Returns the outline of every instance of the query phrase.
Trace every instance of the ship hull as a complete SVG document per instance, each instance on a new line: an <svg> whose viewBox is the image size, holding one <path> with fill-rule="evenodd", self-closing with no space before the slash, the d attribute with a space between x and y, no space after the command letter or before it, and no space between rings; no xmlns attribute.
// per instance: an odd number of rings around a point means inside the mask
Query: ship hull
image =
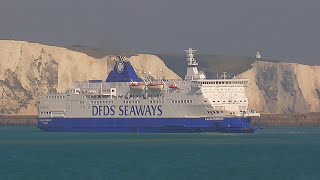
<svg viewBox="0 0 320 180"><path fill-rule="evenodd" d="M256 129L250 128L251 118L247 117L246 118L242 117L232 117L230 118L225 118L217 120L213 118L39 118L38 123L38 128L48 132L91 132L136 133L188 133L211 132L236 133L252 133Z"/></svg>

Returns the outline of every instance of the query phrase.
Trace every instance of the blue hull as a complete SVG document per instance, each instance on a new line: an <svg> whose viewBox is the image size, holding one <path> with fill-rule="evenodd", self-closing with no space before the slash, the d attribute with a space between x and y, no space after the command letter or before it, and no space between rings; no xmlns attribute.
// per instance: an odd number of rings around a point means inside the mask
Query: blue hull
<svg viewBox="0 0 320 180"><path fill-rule="evenodd" d="M114 132L137 133L185 133L208 132L238 133L252 133L256 129L250 128L251 118L240 118L234 117L232 118L223 118L223 120L207 120L204 118L134 118L49 118L39 118L38 123L38 128L50 132Z"/></svg>

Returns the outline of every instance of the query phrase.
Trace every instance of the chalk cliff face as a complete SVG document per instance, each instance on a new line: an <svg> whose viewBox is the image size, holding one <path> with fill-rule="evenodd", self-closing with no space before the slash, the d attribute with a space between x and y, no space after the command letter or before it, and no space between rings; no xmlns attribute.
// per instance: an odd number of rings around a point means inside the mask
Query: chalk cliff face
<svg viewBox="0 0 320 180"><path fill-rule="evenodd" d="M295 113L318 112L320 111L320 67L316 66L310 66L292 63L277 63L256 61L251 69L239 75L238 77L246 78L250 79L250 86L246 90L250 103L249 107L265 113Z"/></svg>
<svg viewBox="0 0 320 180"><path fill-rule="evenodd" d="M75 82L84 81L91 79L105 79L115 63L115 56L108 56L101 59L96 59L85 54L73 51L63 48L19 41L14 41L0 40L0 114L20 114L22 115L37 114L37 102L41 96L50 92L64 92L67 88L72 88ZM164 76L170 79L175 79L179 78L175 73L168 69L160 59L152 55L138 55L130 57L129 60L138 73L149 72L156 78L161 69Z"/></svg>

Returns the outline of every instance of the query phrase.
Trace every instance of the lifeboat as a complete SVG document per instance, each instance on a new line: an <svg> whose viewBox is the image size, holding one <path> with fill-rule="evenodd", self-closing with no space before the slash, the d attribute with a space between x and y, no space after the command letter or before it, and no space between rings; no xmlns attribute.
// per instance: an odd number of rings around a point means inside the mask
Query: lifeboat
<svg viewBox="0 0 320 180"><path fill-rule="evenodd" d="M131 90L136 90L143 91L144 90L146 85L144 84L146 83L136 83L132 82L129 86Z"/></svg>
<svg viewBox="0 0 320 180"><path fill-rule="evenodd" d="M148 85L148 90L162 90L164 86L164 84L162 83L151 83L149 84Z"/></svg>
<svg viewBox="0 0 320 180"><path fill-rule="evenodd" d="M168 87L171 89L178 89L178 86L174 84L170 84Z"/></svg>

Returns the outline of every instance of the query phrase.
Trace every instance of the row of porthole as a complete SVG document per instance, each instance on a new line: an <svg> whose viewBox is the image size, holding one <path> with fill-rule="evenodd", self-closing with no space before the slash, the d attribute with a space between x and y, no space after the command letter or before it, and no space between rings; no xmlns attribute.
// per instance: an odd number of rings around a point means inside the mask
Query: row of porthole
<svg viewBox="0 0 320 180"><path fill-rule="evenodd" d="M219 113L223 113L223 111L207 111L207 113L208 113L211 114L209 113L214 114Z"/></svg>
<svg viewBox="0 0 320 180"><path fill-rule="evenodd" d="M163 101L161 100L151 100L150 102L151 104L158 103L163 103Z"/></svg>
<svg viewBox="0 0 320 180"><path fill-rule="evenodd" d="M47 96L48 99L53 98L57 99L58 98L64 98L64 96Z"/></svg>
<svg viewBox="0 0 320 180"><path fill-rule="evenodd" d="M113 101L90 101L90 104L113 104Z"/></svg>
<svg viewBox="0 0 320 180"><path fill-rule="evenodd" d="M212 81L214 82L208 81L198 81L198 84L246 84L245 81Z"/></svg>
<svg viewBox="0 0 320 180"><path fill-rule="evenodd" d="M217 88L212 89L204 88L204 90L212 90L210 91L214 90L223 91L228 91L229 90L230 91L243 90L243 88L239 88L238 90L238 88L232 89L226 89L222 88L218 89L220 88L215 89Z"/></svg>
<svg viewBox="0 0 320 180"><path fill-rule="evenodd" d="M192 100L172 100L171 103L192 103Z"/></svg>
<svg viewBox="0 0 320 180"><path fill-rule="evenodd" d="M139 101L124 101L125 104L132 104L130 103L136 104L141 102Z"/></svg>
<svg viewBox="0 0 320 180"><path fill-rule="evenodd" d="M51 112L40 112L40 114L51 114Z"/></svg>
<svg viewBox="0 0 320 180"><path fill-rule="evenodd" d="M233 101L230 100L227 102L231 103ZM242 101L241 99L239 102L243 102ZM216 101L214 100L213 102L215 103ZM220 102L219 99L217 102ZM235 99L234 102L237 102ZM246 100L243 101L244 102L246 102ZM227 101L222 101L225 102Z"/></svg>

